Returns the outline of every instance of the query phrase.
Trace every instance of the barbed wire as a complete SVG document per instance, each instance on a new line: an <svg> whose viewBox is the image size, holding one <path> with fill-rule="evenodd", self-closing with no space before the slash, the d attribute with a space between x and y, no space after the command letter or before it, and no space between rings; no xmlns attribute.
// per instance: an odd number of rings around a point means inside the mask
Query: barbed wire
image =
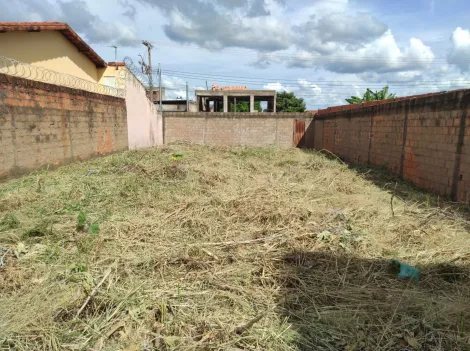
<svg viewBox="0 0 470 351"><path fill-rule="evenodd" d="M83 90L99 94L114 96L121 98L125 98L125 89L121 89L93 82L68 74L59 72L25 63L6 57L0 55L0 73L46 83L77 89Z"/></svg>
<svg viewBox="0 0 470 351"><path fill-rule="evenodd" d="M125 57L123 61L128 70L138 79L143 83L143 84L148 86L149 80L149 79L148 75L142 72L141 68L134 64L133 60L129 57ZM154 73L155 77L156 78L158 74L158 70L153 70L152 73Z"/></svg>

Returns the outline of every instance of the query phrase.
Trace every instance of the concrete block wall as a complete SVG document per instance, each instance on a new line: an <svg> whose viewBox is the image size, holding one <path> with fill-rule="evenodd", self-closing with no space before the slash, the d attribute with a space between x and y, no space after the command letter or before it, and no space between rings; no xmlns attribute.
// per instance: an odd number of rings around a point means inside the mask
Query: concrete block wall
<svg viewBox="0 0 470 351"><path fill-rule="evenodd" d="M308 121L306 129L314 116L304 113L209 113L203 112L193 113L163 112L164 127L164 144L183 141L198 144L203 144L233 146L241 145L250 146L257 146L278 145L282 147L293 147L293 143L294 121L300 119Z"/></svg>
<svg viewBox="0 0 470 351"><path fill-rule="evenodd" d="M314 148L320 150L325 148L345 160L353 163L378 165L387 167L389 171L413 183L419 187L433 191L444 196L448 196L457 201L470 201L470 195L470 107L470 90L455 91L404 98L394 101L331 108L319 111L314 121Z"/></svg>
<svg viewBox="0 0 470 351"><path fill-rule="evenodd" d="M84 159L117 151L128 149L126 113L126 108L124 99L117 98L53 85L0 74L0 179L50 165L56 165L77 159Z"/></svg>

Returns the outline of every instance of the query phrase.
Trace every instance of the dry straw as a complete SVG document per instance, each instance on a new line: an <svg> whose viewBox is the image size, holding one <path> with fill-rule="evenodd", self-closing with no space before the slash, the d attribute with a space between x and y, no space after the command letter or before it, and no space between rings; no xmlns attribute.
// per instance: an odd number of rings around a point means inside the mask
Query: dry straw
<svg viewBox="0 0 470 351"><path fill-rule="evenodd" d="M175 145L164 148L118 154L9 181L0 185L0 255L5 255L0 274L0 349L25 350L398 350L467 350L470 345L470 286L468 266L470 246L466 209L413 189L406 184L374 171L363 172L313 152L272 148L217 148L198 146ZM420 268L420 282L398 280L390 265L393 258Z"/></svg>

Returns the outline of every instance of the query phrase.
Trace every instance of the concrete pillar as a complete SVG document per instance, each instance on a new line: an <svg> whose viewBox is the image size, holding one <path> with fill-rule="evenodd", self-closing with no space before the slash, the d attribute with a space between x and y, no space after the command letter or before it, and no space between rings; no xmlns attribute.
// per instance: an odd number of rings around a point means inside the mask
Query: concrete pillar
<svg viewBox="0 0 470 351"><path fill-rule="evenodd" d="M253 113L255 112L254 101L254 95L250 95L250 112Z"/></svg>
<svg viewBox="0 0 470 351"><path fill-rule="evenodd" d="M274 112L274 98L269 100L268 100L267 104L267 108L268 112Z"/></svg>
<svg viewBox="0 0 470 351"><path fill-rule="evenodd" d="M274 95L273 108L273 112L275 113L277 112L276 108L278 107L276 107L277 101L277 94Z"/></svg>
<svg viewBox="0 0 470 351"><path fill-rule="evenodd" d="M199 96L197 98L197 102L198 110L199 112L203 111L203 101L202 103L203 98Z"/></svg>
<svg viewBox="0 0 470 351"><path fill-rule="evenodd" d="M228 97L229 96L225 95L223 97L223 111L224 113L228 112Z"/></svg>
<svg viewBox="0 0 470 351"><path fill-rule="evenodd" d="M234 97L234 112L237 112L237 104L236 97Z"/></svg>

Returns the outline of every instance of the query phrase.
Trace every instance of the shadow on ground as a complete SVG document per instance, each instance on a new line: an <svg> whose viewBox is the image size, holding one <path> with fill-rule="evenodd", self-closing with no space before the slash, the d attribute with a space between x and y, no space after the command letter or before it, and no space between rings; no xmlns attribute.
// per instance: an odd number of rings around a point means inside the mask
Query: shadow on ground
<svg viewBox="0 0 470 351"><path fill-rule="evenodd" d="M325 252L306 252L298 251L287 254L283 257L280 269L282 292L279 304L280 312L296 330L296 344L299 350L343 350L347 351L364 350L427 350L431 351L470 350L470 272L467 268L453 264L424 266L420 267L421 275L419 282L398 279L391 261L364 259Z"/></svg>

